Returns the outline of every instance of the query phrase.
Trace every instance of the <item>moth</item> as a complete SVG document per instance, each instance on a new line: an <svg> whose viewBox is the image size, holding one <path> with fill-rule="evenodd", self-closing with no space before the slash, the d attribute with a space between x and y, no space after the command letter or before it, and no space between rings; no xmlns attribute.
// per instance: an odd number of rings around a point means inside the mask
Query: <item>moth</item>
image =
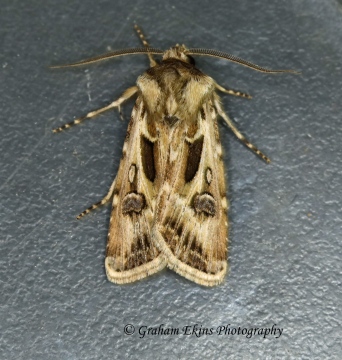
<svg viewBox="0 0 342 360"><path fill-rule="evenodd" d="M165 51L150 47L139 27L134 26L145 47L119 50L74 63L53 68L84 65L115 57L134 54L147 54L151 66L137 80L136 85L127 89L117 100L104 107L53 130L59 132L111 109L118 108L128 99L135 95L136 99L128 127L118 172L106 196L79 215L78 219L99 206L112 200L112 204L105 263L108 280L118 284L130 283L155 273L167 267L188 279L204 286L213 286L222 282L227 271L228 222L227 218L228 202L226 196L224 169L217 120L220 116L239 140L269 164L269 159L243 136L223 110L218 92L251 99L248 94L222 87L214 79L200 71L195 65L194 56L208 56L225 59L264 73L296 73L292 70L269 70L239 58L219 51L203 49L189 49L183 45L177 45ZM152 55L162 55L161 61L156 61Z"/></svg>

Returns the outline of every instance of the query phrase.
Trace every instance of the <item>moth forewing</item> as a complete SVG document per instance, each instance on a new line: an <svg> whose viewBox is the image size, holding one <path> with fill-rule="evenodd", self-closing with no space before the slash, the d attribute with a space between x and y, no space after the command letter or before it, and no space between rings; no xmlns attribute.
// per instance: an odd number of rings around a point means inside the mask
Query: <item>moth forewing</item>
<svg viewBox="0 0 342 360"><path fill-rule="evenodd" d="M248 94L224 88L195 67L192 55L203 55L223 58L265 73L295 72L291 70L269 70L234 56L213 50L191 49L177 45L164 52L150 47L140 29L134 26L145 48L118 50L111 53L74 63L68 66L78 66L113 57L134 54L148 54L151 67L137 79L137 85L126 90L120 98L103 108L92 112L54 130L58 132L91 118L107 110L117 107L133 95L137 95L123 148L123 153L117 176L105 198L84 211L78 218L113 198L105 264L108 280L121 284L135 281L157 272L167 266L188 279L205 286L213 286L222 282L227 271L227 240L228 226L227 213L228 203L226 196L224 170L217 121L220 115L240 141L267 162L271 161L242 135L223 110L217 91L246 98L251 98ZM153 59L152 54L163 54L163 59L159 64Z"/></svg>
<svg viewBox="0 0 342 360"><path fill-rule="evenodd" d="M169 267L186 278L202 285L209 286L216 285L223 281L227 268L227 202L223 200L226 196L225 191L224 172L222 158L222 152L217 127L217 115L210 97L204 103L193 122L178 121L179 135L170 140L178 155L171 158L171 151L165 155L169 157L168 170L163 180L163 184L159 193L153 227L153 237L157 246L167 258Z"/></svg>
<svg viewBox="0 0 342 360"><path fill-rule="evenodd" d="M146 130L146 114L143 100L139 94L133 110L125 141L114 190L111 216L110 220L105 265L107 276L109 280L120 284L132 282L157 272L166 266L166 262L160 252L155 246L151 234L151 227L153 219L154 209L153 202L156 196L152 181L145 175L143 159L143 134Z"/></svg>

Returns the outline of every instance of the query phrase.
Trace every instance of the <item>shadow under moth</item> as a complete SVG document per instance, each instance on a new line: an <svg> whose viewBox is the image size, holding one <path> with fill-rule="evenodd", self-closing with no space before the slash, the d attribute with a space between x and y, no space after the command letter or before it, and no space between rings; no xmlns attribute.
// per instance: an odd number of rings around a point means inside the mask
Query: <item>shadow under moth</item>
<svg viewBox="0 0 342 360"><path fill-rule="evenodd" d="M103 199L80 214L79 218L112 199L112 204L105 263L106 274L110 281L120 284L133 282L155 273L167 267L188 279L202 285L213 286L222 282L227 271L227 240L228 224L227 217L228 203L226 195L223 160L217 122L218 115L222 118L240 141L268 163L269 159L243 136L225 113L220 102L217 91L250 99L248 94L224 88L213 79L196 68L193 56L208 56L226 59L264 73L296 72L291 70L270 70L251 63L242 59L219 51L203 49L189 49L182 45L177 45L165 51L150 47L138 26L134 26L145 47L120 50L71 64L52 67L54 68L83 65L115 57L134 54L145 54L149 57L150 68L138 78L135 86L129 88L114 102L58 128L53 132L59 132L110 109L119 108L129 98L137 96L128 127L118 172L107 195ZM162 55L162 61L156 61L152 55Z"/></svg>

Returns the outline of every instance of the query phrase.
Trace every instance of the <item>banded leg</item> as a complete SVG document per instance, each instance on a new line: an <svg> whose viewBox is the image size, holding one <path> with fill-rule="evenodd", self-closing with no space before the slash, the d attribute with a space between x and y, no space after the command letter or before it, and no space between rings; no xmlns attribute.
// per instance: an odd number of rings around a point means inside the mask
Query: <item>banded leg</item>
<svg viewBox="0 0 342 360"><path fill-rule="evenodd" d="M138 26L135 23L134 28L136 31L143 44L146 48L149 48L150 46L141 30ZM150 66L152 67L156 65L157 65L157 63L154 59L152 55L152 54L149 53L147 54L150 61Z"/></svg>
<svg viewBox="0 0 342 360"><path fill-rule="evenodd" d="M116 178L115 178L106 196L100 201L94 204L88 208L76 217L77 219L78 220L93 210L103 205L109 201L112 198L114 191L116 180Z"/></svg>
<svg viewBox="0 0 342 360"><path fill-rule="evenodd" d="M225 88L216 83L216 88L220 91L226 93L230 95L241 97L248 99L252 99L252 95L251 97L249 94L238 91L233 90L229 89L225 89Z"/></svg>
<svg viewBox="0 0 342 360"><path fill-rule="evenodd" d="M267 156L263 154L260 150L246 139L240 132L232 122L224 111L221 105L218 100L219 99L215 99L215 107L217 110L219 115L224 119L227 124L231 129L237 138L256 154L261 158L267 163L270 163L271 161Z"/></svg>
<svg viewBox="0 0 342 360"><path fill-rule="evenodd" d="M129 88L122 94L120 98L110 104L109 105L97 110L90 112L86 115L83 117L78 118L71 122L63 125L58 128L54 129L53 130L54 133L60 132L73 126L79 124L85 120L90 119L106 111L116 107L120 107L121 104L132 96L138 91L138 86L134 86Z"/></svg>

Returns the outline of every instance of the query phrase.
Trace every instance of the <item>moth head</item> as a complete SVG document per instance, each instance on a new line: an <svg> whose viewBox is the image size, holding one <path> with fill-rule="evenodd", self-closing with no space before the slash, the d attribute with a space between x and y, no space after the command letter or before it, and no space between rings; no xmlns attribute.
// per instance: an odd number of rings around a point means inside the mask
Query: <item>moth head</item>
<svg viewBox="0 0 342 360"><path fill-rule="evenodd" d="M173 47L168 50L165 51L163 55L163 60L170 59L168 58L173 58L189 63L194 65L195 63L194 58L186 54L188 50L185 45L183 45L175 44L177 45Z"/></svg>

